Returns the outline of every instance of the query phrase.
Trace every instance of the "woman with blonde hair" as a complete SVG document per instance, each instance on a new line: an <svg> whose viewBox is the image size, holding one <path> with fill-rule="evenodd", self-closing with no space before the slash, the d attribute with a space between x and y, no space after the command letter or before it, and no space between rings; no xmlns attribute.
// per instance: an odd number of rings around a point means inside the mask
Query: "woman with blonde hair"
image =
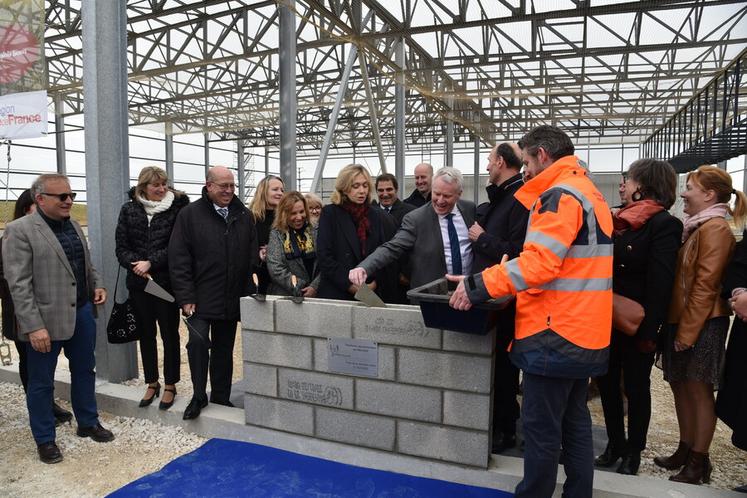
<svg viewBox="0 0 747 498"><path fill-rule="evenodd" d="M164 393L158 408L165 410L172 406L176 395L176 384L180 379L179 306L144 292L149 277L170 293L171 285L168 264L168 244L178 212L190 202L186 195L169 187L167 173L157 166L146 166L139 174L137 185L129 190L130 199L122 206L116 230L116 255L121 266L127 270L126 283L142 328L140 340L140 349L145 380L148 386L139 406L144 407L150 405L160 392L156 338L157 324L160 331L164 354Z"/></svg>
<svg viewBox="0 0 747 498"><path fill-rule="evenodd" d="M380 245L390 239L397 229L392 218L379 209L371 209L373 183L370 175L366 168L357 164L352 164L343 168L338 174L330 204L322 208L319 225L317 258L321 274L318 297L347 300L351 300L359 288L349 282L349 271L356 266ZM395 283L388 272L379 272L370 276L367 284L381 296L389 297L388 293L393 291Z"/></svg>
<svg viewBox="0 0 747 498"><path fill-rule="evenodd" d="M319 220L323 206L322 198L313 193L304 194L309 211L309 221L314 227L318 227Z"/></svg>
<svg viewBox="0 0 747 498"><path fill-rule="evenodd" d="M268 175L257 184L254 197L249 205L249 209L253 216L257 232L257 240L259 248L259 264L254 270L258 277L259 283L257 293L265 294L271 281L266 262L267 247L270 231L273 225L275 216L275 210L284 194L284 183L280 177L273 175Z"/></svg>
<svg viewBox="0 0 747 498"><path fill-rule="evenodd" d="M731 313L728 304L721 296L722 277L735 249L735 239L725 217L731 213L736 224L743 225L747 211L747 196L733 188L730 174L714 166L702 166L688 174L686 188L682 195L685 215L682 239L683 245L679 251L668 321L671 325L662 357L664 377L669 383L673 392L680 434L679 446L672 456L655 458L654 462L659 466L671 470L682 469L670 480L694 484L709 483L712 468L708 453L715 428L716 420L713 391L718 389L725 353L725 342ZM728 206L732 196L736 197L734 211Z"/></svg>
<svg viewBox="0 0 747 498"><path fill-rule="evenodd" d="M317 229L309 223L309 210L305 197L298 192L292 191L284 195L277 208L274 224L270 233L267 254L267 265L271 280L268 290L268 294L283 295L300 295L306 297L315 297L319 283L319 277L316 271L316 241ZM292 276L296 279L295 285Z"/></svg>

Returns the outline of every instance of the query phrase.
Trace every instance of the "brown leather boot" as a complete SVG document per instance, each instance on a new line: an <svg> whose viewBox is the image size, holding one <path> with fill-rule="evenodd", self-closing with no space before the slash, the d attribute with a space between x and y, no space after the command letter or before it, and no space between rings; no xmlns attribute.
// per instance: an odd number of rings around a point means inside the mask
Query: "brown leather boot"
<svg viewBox="0 0 747 498"><path fill-rule="evenodd" d="M685 464L691 449L690 445L680 440L677 450L671 455L667 457L654 457L654 463L658 466L670 470L675 470L680 468Z"/></svg>
<svg viewBox="0 0 747 498"><path fill-rule="evenodd" d="M708 453L702 453L691 450L686 461L685 465L679 473L670 477L671 481L693 484L709 484L712 467Z"/></svg>

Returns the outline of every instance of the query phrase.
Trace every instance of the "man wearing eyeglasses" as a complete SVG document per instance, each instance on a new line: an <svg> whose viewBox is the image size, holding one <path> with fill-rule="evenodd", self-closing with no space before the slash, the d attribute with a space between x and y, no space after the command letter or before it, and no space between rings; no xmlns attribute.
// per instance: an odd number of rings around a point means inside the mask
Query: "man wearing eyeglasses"
<svg viewBox="0 0 747 498"><path fill-rule="evenodd" d="M188 326L189 335L187 349L194 394L183 415L184 420L196 419L209 402L206 391L209 370L211 383L210 403L233 406L230 400L234 346L237 323L239 319L239 298L250 293L251 271L258 253L256 229L251 215L239 198L234 195L235 185L233 173L227 167L215 166L208 171L201 198L182 209L176 219L169 245L169 265L172 287Z"/></svg>
<svg viewBox="0 0 747 498"><path fill-rule="evenodd" d="M28 375L27 404L31 429L36 443L40 460L45 463L58 463L63 457L56 444L55 422L52 406L55 368L60 351L64 349L71 370L71 400L78 427L78 437L90 437L99 443L114 440L114 435L99 423L95 394L95 335L94 306L105 303L106 293L101 279L91 263L85 237L79 225L69 217L75 195L66 176L57 174L46 174L38 177L30 188L37 206L36 212L6 225L2 254L6 277L14 304L19 338L27 343Z"/></svg>

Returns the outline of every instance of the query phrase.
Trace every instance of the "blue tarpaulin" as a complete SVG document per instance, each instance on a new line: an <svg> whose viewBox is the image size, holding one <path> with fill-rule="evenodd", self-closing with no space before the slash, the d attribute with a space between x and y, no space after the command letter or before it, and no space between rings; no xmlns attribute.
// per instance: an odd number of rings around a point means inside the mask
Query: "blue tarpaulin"
<svg viewBox="0 0 747 498"><path fill-rule="evenodd" d="M485 488L353 466L250 443L220 439L211 439L198 449L169 463L159 471L145 476L111 493L110 497L204 497L209 496L232 497L255 497L376 498L505 498L513 496L511 493Z"/></svg>

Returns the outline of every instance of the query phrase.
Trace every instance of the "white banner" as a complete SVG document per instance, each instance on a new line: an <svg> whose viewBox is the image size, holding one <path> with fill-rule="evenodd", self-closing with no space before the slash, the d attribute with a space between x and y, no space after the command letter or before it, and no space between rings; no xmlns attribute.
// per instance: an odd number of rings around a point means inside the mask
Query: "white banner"
<svg viewBox="0 0 747 498"><path fill-rule="evenodd" d="M0 139L36 138L47 134L48 116L48 100L46 91L36 91L4 95L0 97Z"/></svg>

